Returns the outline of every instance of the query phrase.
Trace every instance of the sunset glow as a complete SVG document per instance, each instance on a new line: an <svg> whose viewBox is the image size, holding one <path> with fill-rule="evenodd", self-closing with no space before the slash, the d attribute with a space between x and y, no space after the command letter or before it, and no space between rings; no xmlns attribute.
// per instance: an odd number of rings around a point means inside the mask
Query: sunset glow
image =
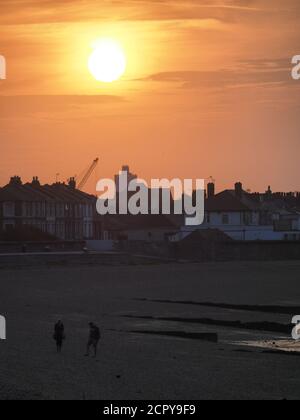
<svg viewBox="0 0 300 420"><path fill-rule="evenodd" d="M76 173L96 156L104 156L99 175L110 178L125 161L146 180L155 177L205 178L211 175L218 181L219 189L233 184L237 177L253 190L265 190L272 179L272 188L280 190L298 190L297 173L299 148L299 104L300 83L292 78L292 57L299 54L299 24L300 2L296 0L271 0L143 1L68 1L17 0L3 3L0 16L1 34L0 53L7 61L7 78L0 82L0 131L2 160L0 183L5 184L12 172L29 181L37 171L44 182L52 182L58 172L64 180ZM86 188L93 193L95 188L94 178ZM68 150L68 160L60 150ZM266 161L270 174L265 175Z"/></svg>

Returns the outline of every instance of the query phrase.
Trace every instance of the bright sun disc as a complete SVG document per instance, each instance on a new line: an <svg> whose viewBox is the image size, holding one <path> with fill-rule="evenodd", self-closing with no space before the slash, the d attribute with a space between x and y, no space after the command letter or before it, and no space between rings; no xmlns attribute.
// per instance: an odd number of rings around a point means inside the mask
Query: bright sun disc
<svg viewBox="0 0 300 420"><path fill-rule="evenodd" d="M125 72L127 63L126 62L126 58L123 50L121 46L115 41L106 39L99 42L95 48L89 59L88 67L91 73L96 80L106 83L111 83L119 79Z"/></svg>

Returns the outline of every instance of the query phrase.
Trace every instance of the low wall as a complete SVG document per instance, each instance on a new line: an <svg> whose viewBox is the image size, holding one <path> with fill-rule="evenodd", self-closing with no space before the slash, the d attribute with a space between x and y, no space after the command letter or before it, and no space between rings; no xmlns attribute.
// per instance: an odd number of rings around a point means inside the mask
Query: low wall
<svg viewBox="0 0 300 420"><path fill-rule="evenodd" d="M118 252L96 252L64 251L60 250L49 252L42 251L22 253L14 253L0 254L0 269L6 268L25 267L32 267L44 265L48 266L105 265L125 265L148 264L184 260L194 262L233 261L265 261L288 260L300 260L300 242L287 242L283 241L267 242L257 241L246 242L238 241L213 243L209 242L170 243L164 242L156 243L152 243L140 241L135 242L123 241L118 243Z"/></svg>
<svg viewBox="0 0 300 420"><path fill-rule="evenodd" d="M114 250L115 248L115 241L109 240L87 240L86 242L86 246L88 250L95 251L106 252L110 252Z"/></svg>
<svg viewBox="0 0 300 420"><path fill-rule="evenodd" d="M4 254L0 255L0 269L33 268L46 266L47 267L61 267L90 266L95 266L99 265L106 266L135 265L150 265L162 262L154 257L140 256L136 256L126 253L75 253L64 253L43 253L41 254L37 253L29 254L31 253L23 254Z"/></svg>
<svg viewBox="0 0 300 420"><path fill-rule="evenodd" d="M184 259L192 261L265 261L288 260L300 260L300 242L274 241L228 241L230 242L208 243L200 243L192 242L182 245L179 243L170 248L171 254L176 259Z"/></svg>
<svg viewBox="0 0 300 420"><path fill-rule="evenodd" d="M0 253L21 253L25 251L28 252L43 252L47 250L50 250L54 252L77 251L81 251L85 246L85 241L53 241L31 242L12 242L6 241L4 242L0 242Z"/></svg>
<svg viewBox="0 0 300 420"><path fill-rule="evenodd" d="M242 260L257 260L261 261L286 260L300 260L300 242L274 241L275 242L265 241L254 241L249 242L238 242L226 243L224 247L221 248L218 254L219 259Z"/></svg>
<svg viewBox="0 0 300 420"><path fill-rule="evenodd" d="M145 255L152 256L163 259L168 259L172 258L172 254L169 243L164 241L160 242L136 241L119 241L116 245L116 249L121 252L124 252L132 254L141 255Z"/></svg>

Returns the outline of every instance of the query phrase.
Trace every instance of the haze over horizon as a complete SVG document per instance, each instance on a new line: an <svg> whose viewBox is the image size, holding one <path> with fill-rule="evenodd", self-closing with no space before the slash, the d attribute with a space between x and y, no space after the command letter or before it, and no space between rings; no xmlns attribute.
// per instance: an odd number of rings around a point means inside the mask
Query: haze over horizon
<svg viewBox="0 0 300 420"><path fill-rule="evenodd" d="M218 190L232 187L235 181L242 181L245 188L264 192L269 184L274 191L300 191L300 184L297 178L300 128L299 115L300 83L291 79L292 57L300 52L300 4L298 0L154 0L106 1L86 0L11 0L1 6L0 24L1 30L0 52L7 60L7 80L0 82L0 136L2 143L2 163L0 169L0 185L5 185L13 175L20 175L24 181L30 181L35 174L44 182L55 182L57 172L63 180L80 173L99 155L100 163L86 190L94 193L95 181L100 177L111 178L125 163L142 178L215 178ZM111 84L98 83L89 73L87 64L95 42L104 37L110 37L121 43L127 58L127 71L120 80Z"/></svg>

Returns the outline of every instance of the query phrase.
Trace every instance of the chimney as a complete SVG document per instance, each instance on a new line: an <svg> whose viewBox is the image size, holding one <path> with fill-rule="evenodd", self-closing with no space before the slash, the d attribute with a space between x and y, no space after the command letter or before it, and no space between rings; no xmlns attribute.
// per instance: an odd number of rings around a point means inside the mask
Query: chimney
<svg viewBox="0 0 300 420"><path fill-rule="evenodd" d="M10 185L22 185L22 181L20 177L18 176L13 176L15 177L11 177L10 181Z"/></svg>
<svg viewBox="0 0 300 420"><path fill-rule="evenodd" d="M207 197L210 198L214 197L215 195L215 184L212 182L211 182L207 184Z"/></svg>
<svg viewBox="0 0 300 420"><path fill-rule="evenodd" d="M74 177L71 177L68 182L68 186L72 189L76 189L76 181Z"/></svg>
<svg viewBox="0 0 300 420"><path fill-rule="evenodd" d="M271 186L268 186L268 190L266 191L266 195L269 197L271 197L273 193L272 192Z"/></svg>
<svg viewBox="0 0 300 420"><path fill-rule="evenodd" d="M235 193L237 197L242 198L243 188L243 186L241 182L237 182L235 185Z"/></svg>
<svg viewBox="0 0 300 420"><path fill-rule="evenodd" d="M37 177L33 177L32 184L32 186L40 186L40 183L38 177L36 176Z"/></svg>

